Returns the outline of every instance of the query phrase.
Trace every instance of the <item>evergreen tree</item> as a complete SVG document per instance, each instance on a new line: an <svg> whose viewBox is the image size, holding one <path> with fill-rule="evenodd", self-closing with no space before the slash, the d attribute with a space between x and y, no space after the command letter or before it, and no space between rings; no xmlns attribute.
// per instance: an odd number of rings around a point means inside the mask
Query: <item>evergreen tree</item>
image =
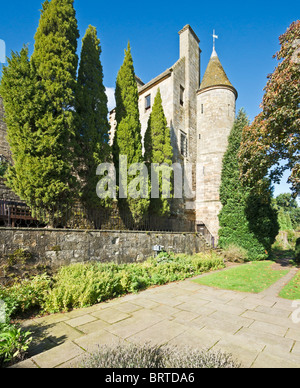
<svg viewBox="0 0 300 388"><path fill-rule="evenodd" d="M220 197L223 207L219 215L220 225L219 238L219 246L224 249L230 245L235 245L245 249L250 260L256 260L266 258L278 232L277 214L271 205L271 189L268 181L265 181L264 188L257 192L254 187L243 187L239 177L239 160L238 156L242 139L242 132L244 127L249 124L245 112L241 110L238 115L230 135L229 140L228 149L224 156L220 192Z"/></svg>
<svg viewBox="0 0 300 388"><path fill-rule="evenodd" d="M139 98L132 57L131 52L130 43L125 51L125 58L117 76L115 96L116 98L116 116L117 126L114 138L113 147L113 156L116 169L118 176L120 165L120 155L127 156L128 167L135 163L143 163L142 146L141 126L139 118L139 111L138 102ZM130 192L129 188L134 179L133 177L128 177L128 181L120 182L121 189L126 194L128 191L128 199L119 198L119 204L122 211L131 214L132 218L137 222L146 212L149 205L149 200L145 198L134 198ZM127 177L127 171L123 171L122 175Z"/></svg>
<svg viewBox="0 0 300 388"><path fill-rule="evenodd" d="M165 164L164 169L165 177L170 176L170 195L172 192L172 184L171 186L172 176L171 169L173 154L173 150L171 145L170 130L167 126L167 122L163 108L160 90L159 88L156 96L151 114L149 118L147 131L146 131L144 144L145 146L145 159L150 172L150 164L158 164L160 165ZM159 176L159 190L160 198L151 198L150 203L150 212L159 215L170 215L170 200L163 198L164 184L169 182L164 182L161 174ZM167 186L165 190L169 190Z"/></svg>
<svg viewBox="0 0 300 388"><path fill-rule="evenodd" d="M34 50L31 60L31 65L34 76L34 95L33 102L28 106L28 110L32 110L34 117L33 135L34 139L34 147L26 153L26 163L28 171L24 176L15 176L19 180L28 180L23 184L27 188L21 193L17 192L30 206L41 206L47 210L52 212L58 205L62 206L70 203L74 195L73 191L75 183L72 164L74 157L74 103L78 58L76 53L78 32L73 0L51 0L51 2L45 1L41 14L40 22L36 33Z"/></svg>
<svg viewBox="0 0 300 388"><path fill-rule="evenodd" d="M107 105L108 101L103 82L103 70L100 59L101 50L100 41L97 37L97 31L95 27L89 26L82 41L82 47L80 65L78 75L76 99L77 142L76 153L78 157L78 171L81 182L81 195L83 203L88 207L100 205L100 201L96 194L96 188L98 179L96 175L97 166L101 163L108 162L110 157L109 136L108 110Z"/></svg>
<svg viewBox="0 0 300 388"><path fill-rule="evenodd" d="M8 60L8 64L3 70L0 88L0 93L3 99L5 110L5 119L7 126L7 136L12 154L13 165L9 167L6 173L7 185L22 198L27 199L34 197L34 192L35 176L31 176L33 167L34 154L37 147L36 142L36 136L34 100L34 76L28 56L28 48L24 47L19 53L13 52Z"/></svg>

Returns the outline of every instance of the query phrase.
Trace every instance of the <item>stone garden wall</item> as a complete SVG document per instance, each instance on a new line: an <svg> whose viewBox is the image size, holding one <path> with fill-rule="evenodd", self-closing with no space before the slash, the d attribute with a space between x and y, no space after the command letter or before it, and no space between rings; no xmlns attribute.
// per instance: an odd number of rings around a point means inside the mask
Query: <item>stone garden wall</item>
<svg viewBox="0 0 300 388"><path fill-rule="evenodd" d="M112 231L96 231L72 230L28 229L0 228L0 257L4 257L15 252L19 248L30 252L36 261L46 263L53 267L68 265L74 263L94 261L105 262L128 263L142 261L153 255L152 247L155 245L163 245L167 251L190 254L201 252L207 249L207 245L203 237L194 233L179 233Z"/></svg>

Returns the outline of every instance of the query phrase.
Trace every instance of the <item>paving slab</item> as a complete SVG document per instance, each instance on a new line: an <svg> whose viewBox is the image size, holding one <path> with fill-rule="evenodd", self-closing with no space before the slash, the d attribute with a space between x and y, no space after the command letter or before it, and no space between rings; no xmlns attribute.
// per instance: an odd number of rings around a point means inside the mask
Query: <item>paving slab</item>
<svg viewBox="0 0 300 388"><path fill-rule="evenodd" d="M186 331L185 325L172 321L162 321L127 338L128 341L131 342L141 344L149 342L156 345L162 345L166 344L174 338Z"/></svg>
<svg viewBox="0 0 300 388"><path fill-rule="evenodd" d="M34 356L32 359L38 367L43 368L54 368L66 362L71 360L79 355L84 353L84 350L77 346L73 342L69 341L48 351L39 355Z"/></svg>
<svg viewBox="0 0 300 388"><path fill-rule="evenodd" d="M36 340L34 351L31 358L16 365L12 368L64 368L75 367L83 357L105 345L152 342L158 344L166 344L181 347L193 347L201 350L206 349L219 350L231 353L244 367L258 368L262 367L271 368L300 367L300 323L293 322L292 314L295 309L290 301L278 297L280 289L297 272L292 268L287 275L267 290L259 294L245 293L208 287L188 280L150 289L140 293L129 295L88 308L75 310L69 313L52 315L24 322L24 327L32 329Z"/></svg>

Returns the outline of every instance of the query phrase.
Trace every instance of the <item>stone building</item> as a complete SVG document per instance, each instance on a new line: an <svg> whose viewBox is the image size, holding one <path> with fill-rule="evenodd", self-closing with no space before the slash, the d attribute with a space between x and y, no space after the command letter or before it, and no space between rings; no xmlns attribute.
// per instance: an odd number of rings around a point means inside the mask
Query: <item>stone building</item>
<svg viewBox="0 0 300 388"><path fill-rule="evenodd" d="M144 137L155 97L159 88L161 93L165 115L171 131L171 138L174 154L174 163L180 163L183 167L192 166L191 177L191 189L195 195L176 200L175 205L178 215L193 219L200 230L207 229L217 240L219 225L218 216L221 206L219 195L220 182L223 156L227 148L229 135L235 120L237 92L228 79L214 48L212 55L203 78L200 77L201 57L200 40L190 26L186 25L179 33L180 41L180 52L178 61L170 68L147 83L143 83L140 78L136 77L139 93L139 107L143 138ZM9 147L6 138L6 129L3 119L4 114L2 100L0 96L0 157L7 159L11 158ZM111 142L116 128L115 113L113 110L110 115L111 133ZM1 197L7 199L7 193Z"/></svg>
<svg viewBox="0 0 300 388"><path fill-rule="evenodd" d="M217 239L219 226L218 215L221 208L219 193L223 156L227 148L229 135L235 119L237 92L230 82L214 49L206 71L201 81L200 75L201 57L200 40L190 26L186 25L179 33L180 41L180 53L178 61L171 67L164 72L145 84L137 77L139 96L139 107L142 132L144 138L152 106L159 87L161 93L165 115L171 131L171 137L174 153L174 163L180 163L185 166L193 165L191 187L195 194L194 198L183 198L185 213L193 216L199 229L206 229ZM112 141L116 127L115 112L112 110L110 117Z"/></svg>

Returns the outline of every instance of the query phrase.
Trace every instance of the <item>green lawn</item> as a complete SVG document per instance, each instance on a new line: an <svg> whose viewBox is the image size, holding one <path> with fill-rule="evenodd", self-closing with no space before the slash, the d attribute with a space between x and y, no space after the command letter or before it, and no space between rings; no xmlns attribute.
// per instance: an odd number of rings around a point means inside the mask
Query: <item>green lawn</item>
<svg viewBox="0 0 300 388"><path fill-rule="evenodd" d="M264 261L260 262L255 262L231 268L196 279L192 280L196 283L228 290L234 290L244 292L258 293L268 288L282 277L288 273L288 270L273 270L271 267L274 262L268 261Z"/></svg>
<svg viewBox="0 0 300 388"><path fill-rule="evenodd" d="M281 297L286 299L295 300L299 299L300 301L300 270L295 277L283 288L279 295Z"/></svg>

